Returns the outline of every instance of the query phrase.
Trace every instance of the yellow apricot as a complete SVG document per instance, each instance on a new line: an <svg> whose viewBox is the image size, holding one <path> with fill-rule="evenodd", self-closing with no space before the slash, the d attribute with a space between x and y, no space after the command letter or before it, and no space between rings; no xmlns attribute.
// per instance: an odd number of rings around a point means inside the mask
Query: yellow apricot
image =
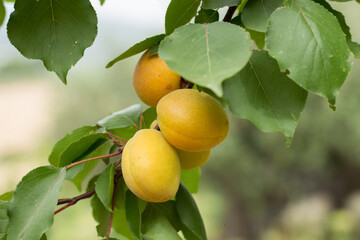
<svg viewBox="0 0 360 240"><path fill-rule="evenodd" d="M178 149L176 149L177 152L180 160L181 168L187 170L199 167L205 164L209 158L211 150L210 149L208 150L197 152L191 152L185 151Z"/></svg>
<svg viewBox="0 0 360 240"><path fill-rule="evenodd" d="M159 102L156 109L158 124L163 135L170 144L179 149L186 151L192 151L194 152L207 150L217 145L225 139L229 130L229 122L225 111L216 99L204 92L200 92L194 89L180 89L172 92L163 97Z"/></svg>
<svg viewBox="0 0 360 240"><path fill-rule="evenodd" d="M164 202L170 200L176 193L179 187L181 170L180 165L179 158L176 151L165 139L160 132L154 129L144 129L138 131L125 145L122 157L122 171L125 182L128 187L135 195L144 200L150 202Z"/></svg>
<svg viewBox="0 0 360 240"><path fill-rule="evenodd" d="M181 76L169 69L165 62L166 61L161 60L157 54L149 56L150 49L142 55L135 68L133 76L133 85L136 92L139 98L146 104L151 106L155 106L162 97L168 93L172 91L180 88Z"/></svg>
<svg viewBox="0 0 360 240"><path fill-rule="evenodd" d="M155 120L151 123L150 128L150 129L154 129L158 123L158 122L159 121Z"/></svg>

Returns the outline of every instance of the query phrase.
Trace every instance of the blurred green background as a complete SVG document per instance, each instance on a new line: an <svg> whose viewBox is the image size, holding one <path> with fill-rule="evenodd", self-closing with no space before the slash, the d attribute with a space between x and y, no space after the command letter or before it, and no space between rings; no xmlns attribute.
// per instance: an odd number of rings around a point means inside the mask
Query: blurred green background
<svg viewBox="0 0 360 240"><path fill-rule="evenodd" d="M202 169L202 177L199 191L195 196L206 226L210 240L360 240L360 81L360 60L354 60L353 68L338 97L336 112L331 111L324 99L310 94L304 113L303 111L291 148L287 149L282 135L277 133L267 134L259 132L250 121L231 118L231 132L226 140L212 151L211 159ZM97 1L92 1L99 17L99 34L93 46L85 52L85 56L69 73L67 86L63 85L55 75L46 71L41 62L23 58L7 40L5 26L0 29L0 193L15 189L16 185L27 172L38 166L47 164L47 157L57 140L73 129L83 125L93 124L111 112L119 110L139 101L132 87L132 72L139 56L125 60L106 70L106 63L136 42L163 31L163 21L168 0L136 0L128 2L109 0L101 7ZM89 201L85 200L56 216L53 227L48 234L49 240L72 239L83 240L96 239L96 224L92 218ZM355 41L360 41L360 5L354 1L346 3L333 3L334 7L345 15ZM79 194L71 183L65 183L61 197L70 197ZM11 3L5 3L9 14L12 9Z"/></svg>

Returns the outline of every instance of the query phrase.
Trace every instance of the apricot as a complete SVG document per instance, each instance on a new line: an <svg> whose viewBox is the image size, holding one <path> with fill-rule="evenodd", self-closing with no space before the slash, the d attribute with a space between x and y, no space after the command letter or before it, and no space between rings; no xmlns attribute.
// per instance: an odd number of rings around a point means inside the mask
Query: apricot
<svg viewBox="0 0 360 240"><path fill-rule="evenodd" d="M186 151L190 151L194 152L207 150L217 145L225 139L229 131L229 122L226 113L220 104L216 99L204 92L200 92L194 89L178 89L164 96L159 102L156 108L158 124L162 133L168 142L176 148Z"/></svg>
<svg viewBox="0 0 360 240"><path fill-rule="evenodd" d="M185 169L187 170L199 167L205 164L209 158L211 150L210 149L208 150L197 152L191 152L185 151L178 149L175 150L177 151L180 161L181 169Z"/></svg>
<svg viewBox="0 0 360 240"><path fill-rule="evenodd" d="M125 182L129 189L138 197L149 202L164 202L170 200L176 193L179 187L181 170L179 159L177 152L165 139L160 132L154 129L144 129L138 131L125 145L122 157L122 171Z"/></svg>
<svg viewBox="0 0 360 240"><path fill-rule="evenodd" d="M173 71L166 65L165 61L161 60L157 54L149 56L150 49L142 55L135 68L133 76L133 85L138 96L144 103L150 106L156 106L158 102L163 96L172 91L180 88L181 80L181 76Z"/></svg>

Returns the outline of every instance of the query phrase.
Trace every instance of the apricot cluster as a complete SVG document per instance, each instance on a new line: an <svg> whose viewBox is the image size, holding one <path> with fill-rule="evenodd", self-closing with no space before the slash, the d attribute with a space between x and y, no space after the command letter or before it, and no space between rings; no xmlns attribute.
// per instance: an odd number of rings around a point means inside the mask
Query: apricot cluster
<svg viewBox="0 0 360 240"><path fill-rule="evenodd" d="M201 166L206 163L209 158L211 149L217 145L225 139L229 130L229 123L226 113L217 100L208 94L194 89L180 89L182 82L181 76L169 69L165 62L156 54L149 56L150 49L143 54L136 67L133 78L133 82L136 93L143 102L151 106L156 106L157 118L151 125L150 129L139 130L125 145L122 158L122 172L127 186L133 193L143 200L151 202L162 202L170 200L176 193L180 183L181 169L191 169ZM157 125L161 131L156 130Z"/></svg>

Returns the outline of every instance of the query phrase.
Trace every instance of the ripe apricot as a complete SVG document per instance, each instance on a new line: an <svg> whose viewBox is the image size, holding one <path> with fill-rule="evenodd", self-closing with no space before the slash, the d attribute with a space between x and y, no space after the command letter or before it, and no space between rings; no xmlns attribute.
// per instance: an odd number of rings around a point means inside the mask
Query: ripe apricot
<svg viewBox="0 0 360 240"><path fill-rule="evenodd" d="M159 102L156 109L158 124L163 135L170 144L179 149L186 151L205 151L217 145L225 139L229 130L229 122L225 111L216 99L204 92L200 92L194 89L178 89L164 96Z"/></svg>
<svg viewBox="0 0 360 240"><path fill-rule="evenodd" d="M122 170L124 179L127 186L135 195L144 200L150 202L164 202L171 199L176 193L179 187L181 170L180 165L179 158L176 151L165 139L160 132L154 129L144 129L138 131L125 145L122 157Z"/></svg>
<svg viewBox="0 0 360 240"><path fill-rule="evenodd" d="M176 149L177 152L180 160L181 168L187 170L199 167L205 164L209 158L211 150L210 149L208 150L197 152L191 152L185 151L178 149Z"/></svg>
<svg viewBox="0 0 360 240"><path fill-rule="evenodd" d="M162 97L168 93L172 91L180 88L181 76L169 69L165 62L166 61L161 60L157 54L149 56L150 49L142 55L135 68L133 76L133 85L138 96L144 103L151 106L155 106Z"/></svg>

